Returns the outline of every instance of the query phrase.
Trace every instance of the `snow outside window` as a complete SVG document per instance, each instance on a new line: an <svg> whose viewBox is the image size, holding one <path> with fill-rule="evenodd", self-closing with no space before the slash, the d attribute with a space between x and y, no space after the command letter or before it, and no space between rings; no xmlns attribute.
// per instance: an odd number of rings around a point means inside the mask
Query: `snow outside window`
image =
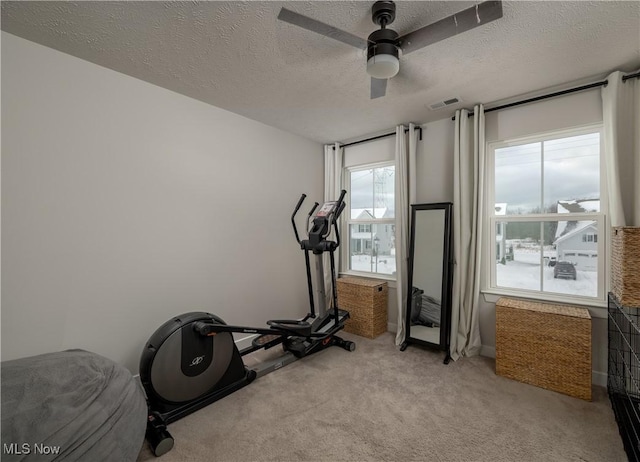
<svg viewBox="0 0 640 462"><path fill-rule="evenodd" d="M344 239L346 249L343 268L348 268L348 273L389 278L394 278L396 270L395 249L395 164L383 163L385 164L363 165L347 169L346 177L348 193L348 202L349 213L345 215L349 239Z"/></svg>
<svg viewBox="0 0 640 462"><path fill-rule="evenodd" d="M598 125L553 133L522 139L488 144L486 207L490 214L487 227L489 243L486 291L499 294L525 296L555 301L592 303L605 300L605 240L597 238L604 235L606 214L601 171L601 129Z"/></svg>

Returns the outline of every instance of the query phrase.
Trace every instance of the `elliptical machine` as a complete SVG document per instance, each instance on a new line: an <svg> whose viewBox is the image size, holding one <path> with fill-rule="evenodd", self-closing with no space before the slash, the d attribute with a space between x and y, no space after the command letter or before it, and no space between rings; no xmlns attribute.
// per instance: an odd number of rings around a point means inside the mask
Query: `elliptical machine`
<svg viewBox="0 0 640 462"><path fill-rule="evenodd" d="M295 221L295 217L307 195L302 194L291 217L295 236L305 256L310 311L302 320L272 320L267 322L268 327L261 328L228 325L220 318L207 312L189 312L173 318L160 326L145 345L140 362L140 378L146 394L149 408L146 437L154 454L159 457L172 449L174 441L167 429L167 425L244 387L257 378L282 367L298 359L332 346L339 346L349 351L355 351L355 343L344 340L336 335L344 326L350 313L337 307L336 277L334 253L340 245L337 221L345 206L344 199L346 191L342 190L338 200L327 202L313 215L319 205L315 203L307 217L307 239L300 240ZM322 254L329 251L332 283L332 309L326 309L323 288L317 289L318 314L316 314L309 252L316 256L317 286L323 286ZM259 350L271 348L282 344L283 354L252 368L245 367L242 357ZM257 334L250 346L238 351L232 333ZM327 240L332 230L335 232L335 241ZM309 228L312 215L314 224Z"/></svg>

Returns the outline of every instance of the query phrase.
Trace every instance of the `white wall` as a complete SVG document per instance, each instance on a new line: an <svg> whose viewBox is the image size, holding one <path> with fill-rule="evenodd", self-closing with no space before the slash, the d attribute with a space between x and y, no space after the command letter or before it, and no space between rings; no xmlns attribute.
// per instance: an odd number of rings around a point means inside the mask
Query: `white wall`
<svg viewBox="0 0 640 462"><path fill-rule="evenodd" d="M423 141L418 143L416 175L417 179L417 203L453 202L453 160L454 138L454 122L449 118L423 125Z"/></svg>
<svg viewBox="0 0 640 462"><path fill-rule="evenodd" d="M109 357L137 373L139 356L148 337L165 321L185 311L207 311L221 316L227 323L261 325L268 319L301 316L308 311L304 260L290 227L289 216L301 193L306 192L310 201L322 200L323 157L321 145L2 32L2 360L71 348L84 348Z"/></svg>
<svg viewBox="0 0 640 462"><path fill-rule="evenodd" d="M633 168L634 173L633 178L634 189L633 194L634 199L633 208L633 220L627 224L634 226L640 226L640 130L631 131L634 136L634 152L635 156ZM637 79L627 80L625 85L634 85L634 98L635 98L631 104L635 107L634 116L633 127L640 127L640 79Z"/></svg>

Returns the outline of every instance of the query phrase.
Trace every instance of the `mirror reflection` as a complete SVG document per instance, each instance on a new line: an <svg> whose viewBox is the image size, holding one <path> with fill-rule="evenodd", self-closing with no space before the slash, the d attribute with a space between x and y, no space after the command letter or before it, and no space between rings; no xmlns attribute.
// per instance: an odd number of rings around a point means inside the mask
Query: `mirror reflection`
<svg viewBox="0 0 640 462"><path fill-rule="evenodd" d="M445 363L449 361L449 350L451 271L451 203L412 205L412 220L409 262L409 293L406 312L406 338L400 350L404 350L410 342L438 348L447 352Z"/></svg>
<svg viewBox="0 0 640 462"><path fill-rule="evenodd" d="M443 256L443 235L445 223L445 217L444 210L420 210L415 215L415 231L411 301L410 329L411 337L435 344L440 344L441 310Z"/></svg>

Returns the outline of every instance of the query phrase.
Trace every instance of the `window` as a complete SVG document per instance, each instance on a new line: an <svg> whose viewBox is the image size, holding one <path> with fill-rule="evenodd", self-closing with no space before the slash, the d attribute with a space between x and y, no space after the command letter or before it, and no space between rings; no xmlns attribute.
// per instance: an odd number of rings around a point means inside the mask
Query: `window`
<svg viewBox="0 0 640 462"><path fill-rule="evenodd" d="M346 213L346 228L350 239L344 239L345 247L343 268L347 268L349 273L386 276L395 275L396 270L395 253L395 168L392 163L370 165L354 167L347 169L346 182L349 193L348 198L349 213Z"/></svg>
<svg viewBox="0 0 640 462"><path fill-rule="evenodd" d="M485 255L494 255L489 260L487 291L500 294L527 296L555 301L605 301L605 275L604 240L598 238L605 230L606 202L602 196L605 188L601 186L601 130L598 125L522 139L488 144L487 155L487 173L486 210L490 210L488 224L490 251Z"/></svg>

